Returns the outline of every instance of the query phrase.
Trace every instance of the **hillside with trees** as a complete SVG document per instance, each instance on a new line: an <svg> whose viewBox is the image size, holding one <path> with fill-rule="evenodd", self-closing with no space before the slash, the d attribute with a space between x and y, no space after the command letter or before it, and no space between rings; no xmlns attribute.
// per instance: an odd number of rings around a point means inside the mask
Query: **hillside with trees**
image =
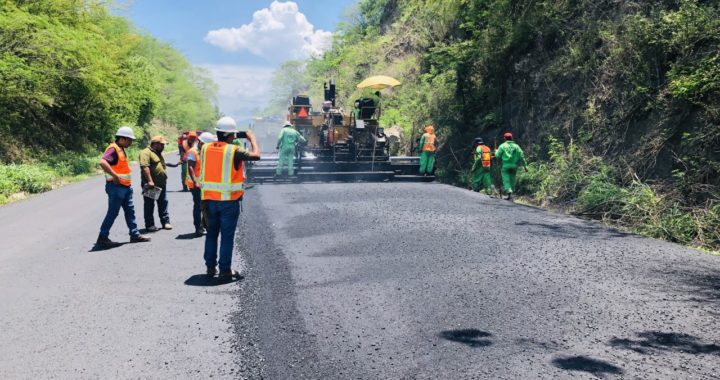
<svg viewBox="0 0 720 380"><path fill-rule="evenodd" d="M286 64L275 77L279 104L293 92L305 90L319 100L322 82L332 77L338 83L339 97L347 106L361 94L354 86L368 75L385 74L399 78L404 84L383 95L383 126L400 125L407 150L421 126L428 122L437 126L440 143L438 176L447 182L466 187L470 160L470 145L476 135L499 144L503 131L512 131L532 162L529 173L521 177L521 190L531 203L560 208L650 236L692 245L717 249L720 245L720 12L718 2L697 0L569 1L454 0L444 1L406 0L361 0L335 37L331 50L319 58ZM287 73L301 69L303 80L283 80Z"/></svg>
<svg viewBox="0 0 720 380"><path fill-rule="evenodd" d="M127 19L112 15L105 2L80 0L0 0L0 116L0 172L0 203L9 195L19 191L32 193L47 190L53 177L86 173L94 170L96 159L87 156L98 156L120 125L132 125L139 137L139 146L145 145L153 131L175 132L181 128L207 128L219 113L213 103L216 87L207 73L193 66L173 47L137 30Z"/></svg>

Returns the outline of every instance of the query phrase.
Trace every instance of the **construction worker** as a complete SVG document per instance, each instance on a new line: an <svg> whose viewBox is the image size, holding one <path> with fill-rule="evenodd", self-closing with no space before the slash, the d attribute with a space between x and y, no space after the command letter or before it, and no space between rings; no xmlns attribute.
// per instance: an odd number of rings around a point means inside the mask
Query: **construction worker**
<svg viewBox="0 0 720 380"><path fill-rule="evenodd" d="M136 225L131 182L131 170L125 151L132 143L136 139L133 131L130 127L124 126L118 129L115 135L115 142L107 147L100 161L100 166L105 173L106 179L105 191L108 195L108 210L102 223L96 244L97 248L110 248L120 245L109 239L110 230L122 207L130 236L130 242L147 242L151 239L140 234Z"/></svg>
<svg viewBox="0 0 720 380"><path fill-rule="evenodd" d="M519 166L523 166L527 172L526 163L522 149L514 142L512 133L508 132L504 134L505 142L499 146L494 155L499 158L501 163L501 175L503 184L503 188L507 195L505 199L511 200L515 189L517 168Z"/></svg>
<svg viewBox="0 0 720 380"><path fill-rule="evenodd" d="M294 176L294 161L296 153L296 146L298 142L305 143L306 139L297 131L296 131L291 123L286 122L283 126L278 138L276 148L279 152L278 165L276 169L276 176L281 176L283 167L287 162L288 168L288 176Z"/></svg>
<svg viewBox="0 0 720 380"><path fill-rule="evenodd" d="M196 144L197 136L197 132L193 130L187 133L187 138L182 139L179 145L179 152L181 159L182 164L181 173L187 173L187 168L186 155L192 147ZM181 174L181 179L183 191L189 191L184 181L184 177ZM185 136L185 134L182 135Z"/></svg>
<svg viewBox="0 0 720 380"><path fill-rule="evenodd" d="M141 181L141 185L143 189L156 187L161 189L160 195L157 200L149 197L143 197L144 205L144 212L145 230L148 232L158 232L160 228L155 225L153 214L156 202L158 206L158 212L162 228L168 230L173 229L169 219L167 193L167 166L175 167L179 164L166 163L162 153L165 146L168 142L163 136L153 136L150 142L150 146L142 150L139 155L139 164L142 172Z"/></svg>
<svg viewBox="0 0 720 380"><path fill-rule="evenodd" d="M251 146L251 152L232 143L239 128L231 117L224 117L218 120L215 127L218 141L203 145L200 151L200 171L199 182L207 227L204 256L208 276L214 276L219 263L220 277L239 277L239 273L231 268L235 233L240 211L239 202L244 194L244 160L260 160L260 152L255 136L249 129L246 134ZM219 234L221 238L218 262L218 238Z"/></svg>
<svg viewBox="0 0 720 380"><path fill-rule="evenodd" d="M493 191L491 167L492 161L492 153L490 148L484 144L483 139L478 137L474 141L474 162L471 170L472 180L472 190L478 193L482 187L487 195L491 195Z"/></svg>
<svg viewBox="0 0 720 380"><path fill-rule="evenodd" d="M188 169L185 173L185 183L192 195L193 203L193 222L195 229L195 235L198 237L202 236L205 232L201 222L201 198L199 182L201 163L199 152L204 144L217 142L217 137L209 132L203 132L198 139L197 145L191 148L186 157Z"/></svg>
<svg viewBox="0 0 720 380"><path fill-rule="evenodd" d="M434 127L428 124L425 128L425 132L420 139L419 145L421 148L420 167L419 174L426 176L433 173L435 159L436 143L436 137L434 133Z"/></svg>

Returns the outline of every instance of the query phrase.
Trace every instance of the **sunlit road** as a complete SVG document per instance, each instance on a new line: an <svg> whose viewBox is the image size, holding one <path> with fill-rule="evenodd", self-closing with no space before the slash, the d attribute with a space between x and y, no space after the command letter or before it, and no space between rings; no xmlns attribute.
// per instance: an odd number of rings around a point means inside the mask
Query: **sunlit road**
<svg viewBox="0 0 720 380"><path fill-rule="evenodd" d="M596 224L502 201L445 185L416 183L260 185L247 191L234 264L246 276L239 282L222 284L203 277L202 239L191 239L190 193L170 192L170 214L175 230L152 233L152 243L126 245L106 251L91 251L107 204L102 178L96 178L0 208L2 248L0 255L0 379L152 378L385 379L682 378L704 379L719 378L720 346L720 258L668 243L623 234ZM113 228L112 239L128 240L122 215ZM171 169L170 190L179 190L178 169ZM141 198L136 190L136 209L142 227Z"/></svg>

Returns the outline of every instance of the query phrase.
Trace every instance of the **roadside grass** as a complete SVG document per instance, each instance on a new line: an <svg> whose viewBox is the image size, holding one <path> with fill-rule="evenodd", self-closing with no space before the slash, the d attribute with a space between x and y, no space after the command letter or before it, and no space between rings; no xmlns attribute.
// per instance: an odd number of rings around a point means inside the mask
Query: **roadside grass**
<svg viewBox="0 0 720 380"><path fill-rule="evenodd" d="M720 252L720 201L710 199L704 205L687 204L682 195L654 187L634 176L629 179L623 178L599 158L591 155L572 144L566 146L556 141L551 141L550 162L530 163L527 173L521 172L518 177L518 194L524 196L528 203L545 207L559 208L569 213L602 221L606 224L642 235L674 242L712 252Z"/></svg>
<svg viewBox="0 0 720 380"><path fill-rule="evenodd" d="M33 163L13 164L0 164L0 205L26 198L31 195L46 192L64 185L82 180L103 173L98 164L100 155L85 155L77 153L67 152L62 154L46 157ZM137 160L141 148L134 145L125 151L132 162ZM176 144L171 143L167 145L165 153L170 153L177 150Z"/></svg>

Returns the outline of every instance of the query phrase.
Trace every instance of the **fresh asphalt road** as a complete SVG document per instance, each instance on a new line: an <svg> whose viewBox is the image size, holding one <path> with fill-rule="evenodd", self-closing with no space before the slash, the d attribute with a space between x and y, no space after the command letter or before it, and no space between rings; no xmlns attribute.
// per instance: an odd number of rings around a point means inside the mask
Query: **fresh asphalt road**
<svg viewBox="0 0 720 380"><path fill-rule="evenodd" d="M192 230L189 193L170 192L170 213L175 230L155 232L152 243L131 244L105 251L90 251L106 207L102 179L96 178L0 208L4 247L0 254L0 378L152 378L351 379L504 379L611 378L710 379L720 377L720 257L662 242L625 234L588 222L506 202L445 185L418 183L260 185L248 190L238 232L234 266L246 276L239 282L222 284L203 278L202 239L186 239ZM126 229L120 216L113 229L112 239L127 241ZM178 169L172 169L169 189L179 190ZM138 215L141 221L141 196L136 193Z"/></svg>

